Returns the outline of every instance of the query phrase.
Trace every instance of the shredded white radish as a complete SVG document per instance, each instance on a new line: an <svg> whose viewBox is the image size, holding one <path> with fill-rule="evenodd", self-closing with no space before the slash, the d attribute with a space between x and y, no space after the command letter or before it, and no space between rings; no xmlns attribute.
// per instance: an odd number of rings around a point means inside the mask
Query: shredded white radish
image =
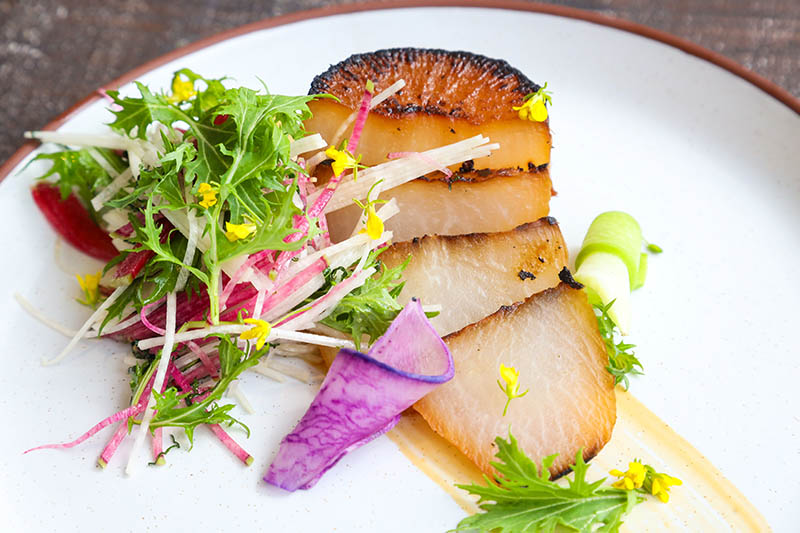
<svg viewBox="0 0 800 533"><path fill-rule="evenodd" d="M42 359L42 365L47 366L55 364L64 359L75 346L78 342L87 332L92 325L103 316L106 311L123 292L128 287L119 287L105 300L81 327L68 344L59 355L52 359L48 360Z"/></svg>
<svg viewBox="0 0 800 533"><path fill-rule="evenodd" d="M185 238L189 239L189 225L187 213L185 209L177 210L161 209L160 212ZM207 251L210 247L210 239L206 234L197 238L196 248L202 252ZM231 275L231 273L222 266L227 275Z"/></svg>
<svg viewBox="0 0 800 533"><path fill-rule="evenodd" d="M489 144L489 139L480 135L471 138L438 148L423 152L426 157L437 162L436 166L428 162L424 158L408 157L392 160L361 171L357 182L352 179L352 175L341 183L325 209L326 213L330 212L352 205L353 198L363 200L374 183L379 179L383 180L383 190L388 190L438 169L438 163L447 166L486 156L499 147L497 143ZM310 196L309 203L313 202L319 196L320 190Z"/></svg>
<svg viewBox="0 0 800 533"><path fill-rule="evenodd" d="M117 177L120 173L115 169L113 168L106 158L102 156L96 148L92 147L87 150L88 154L110 175L112 179Z"/></svg>
<svg viewBox="0 0 800 533"><path fill-rule="evenodd" d="M266 341L281 339L333 347L353 347L353 343L347 340L332 338L324 336L287 330L282 328L272 328ZM188 331L175 334L173 339L176 344L205 337L212 334L221 334L238 335L250 329L251 325L222 325ZM137 345L142 351L164 345L167 339L164 335L138 341Z"/></svg>
<svg viewBox="0 0 800 533"><path fill-rule="evenodd" d="M327 144L323 137L318 133L290 142L290 157L293 159L300 155L308 152L326 148Z"/></svg>
<svg viewBox="0 0 800 533"><path fill-rule="evenodd" d="M273 358L266 362L266 366L271 369L302 382L309 384L321 381L324 377L320 372L312 370L307 364L303 363L297 364L287 361L283 361Z"/></svg>
<svg viewBox="0 0 800 533"><path fill-rule="evenodd" d="M128 242L123 239L117 238L115 237L111 239L112 245L119 251L129 250L135 247L135 245Z"/></svg>
<svg viewBox="0 0 800 533"><path fill-rule="evenodd" d="M139 179L140 168L142 163L140 154L137 150L129 149L128 152L129 166L129 170L135 180Z"/></svg>
<svg viewBox="0 0 800 533"><path fill-rule="evenodd" d="M282 324L281 328L293 330L298 330L305 329L312 326L318 320L320 320L329 314L342 299L348 294L365 283L367 279L376 272L376 268L372 267L365 270L356 269L356 271L348 281L350 286L348 291L341 291L333 297L327 299L323 304L319 304L315 307ZM313 303L308 305L314 305Z"/></svg>
<svg viewBox="0 0 800 533"><path fill-rule="evenodd" d="M130 140L124 137L114 134L106 134L108 135L96 134L66 133L51 131L29 131L24 133L24 137L30 139L36 139L42 142L49 142L62 144L71 146L94 147L122 150L127 150L130 145Z"/></svg>
<svg viewBox="0 0 800 533"><path fill-rule="evenodd" d="M94 210L98 211L103 207L105 203L109 201L125 186L131 181L132 175L132 171L130 167L118 175L90 201Z"/></svg>
<svg viewBox="0 0 800 533"><path fill-rule="evenodd" d="M324 275L321 273L316 275L307 283L295 291L277 305L263 312L261 318L270 322L277 320L301 303L324 285L325 281Z"/></svg>
<svg viewBox="0 0 800 533"><path fill-rule="evenodd" d="M381 103L398 92L405 87L406 83L403 79L399 79L375 96L373 98L370 105L370 110L375 108Z"/></svg>
<svg viewBox="0 0 800 533"><path fill-rule="evenodd" d="M306 170L311 174L316 167L316 166L327 158L327 156L324 151L321 151L309 158L306 162Z"/></svg>
<svg viewBox="0 0 800 533"><path fill-rule="evenodd" d="M65 263L62 256L63 244L63 239L57 235L54 245L54 261L60 270L65 273L71 275L75 275L74 265Z"/></svg>
<svg viewBox="0 0 800 533"><path fill-rule="evenodd" d="M108 335L124 330L131 326L140 322L141 320L140 314L137 312L132 316L125 320L111 325L103 330L103 334ZM161 306L157 305L150 308L145 312L145 316L147 316ZM130 311L121 313L121 316L127 316L132 310Z"/></svg>
<svg viewBox="0 0 800 533"><path fill-rule="evenodd" d="M166 373L175 341L176 319L176 292L169 292L166 299L166 324L165 328L166 334L160 359L156 371L151 392L131 451L125 471L129 476L134 474L139 464L137 460L145 437L149 431L150 423L153 417L156 400L155 391L161 392L166 377Z"/></svg>
<svg viewBox="0 0 800 533"><path fill-rule="evenodd" d="M273 348L273 352L279 355L291 357L296 356L301 356L305 354L318 354L319 349L315 346L301 343L287 342L282 342Z"/></svg>
<svg viewBox="0 0 800 533"><path fill-rule="evenodd" d="M101 217L105 223L105 228L108 232L112 233L129 223L128 214L127 210L114 208L108 210L101 215Z"/></svg>
<svg viewBox="0 0 800 533"><path fill-rule="evenodd" d="M238 381L239 380L234 380L229 387L227 393L228 395L233 397L240 406L249 414L255 414L252 404L242 390Z"/></svg>
<svg viewBox="0 0 800 533"><path fill-rule="evenodd" d="M351 248L342 253L338 254L329 261L329 265L333 269L340 267L348 267L359 260L363 255L364 248ZM385 231L379 239L369 242L370 240L366 234L360 234L355 237L367 237L364 244L371 245L371 249L376 248L390 241L392 237L392 231Z"/></svg>
<svg viewBox="0 0 800 533"><path fill-rule="evenodd" d="M13 296L16 299L20 306L34 318L45 325L69 338L71 338L77 335L77 331L66 327L51 319L35 307L20 294L21 293L14 292Z"/></svg>
<svg viewBox="0 0 800 533"><path fill-rule="evenodd" d="M258 364L251 367L251 370L270 378L280 383L286 382L285 375L277 371L272 369L268 366L266 361L263 358Z"/></svg>
<svg viewBox="0 0 800 533"><path fill-rule="evenodd" d="M187 244L182 264L191 265L193 261L201 228L197 221L197 217L191 213L187 211L187 217L189 228L189 235L187 240ZM176 283L175 292L182 292L188 279L189 271L185 268L181 268Z"/></svg>

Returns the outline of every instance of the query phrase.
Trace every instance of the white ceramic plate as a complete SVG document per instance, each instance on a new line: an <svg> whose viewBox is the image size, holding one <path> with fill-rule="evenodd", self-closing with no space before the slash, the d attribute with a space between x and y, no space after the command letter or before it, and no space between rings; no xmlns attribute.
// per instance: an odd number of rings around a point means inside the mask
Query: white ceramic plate
<svg viewBox="0 0 800 533"><path fill-rule="evenodd" d="M573 249L594 215L609 208L630 211L640 222L648 239L664 247L663 255L651 259L648 283L635 297L635 338L647 375L632 382L632 392L716 464L764 514L776 531L791 531L800 522L799 367L796 339L800 293L798 277L800 214L800 117L790 108L744 80L712 64L654 40L587 22L542 14L479 8L419 8L345 14L298 22L233 37L154 69L140 78L153 87L166 87L174 70L186 66L211 77L228 76L253 87L259 75L274 92L305 93L312 77L350 54L398 45L462 49L505 59L537 81L547 81L554 93L552 175L558 194L551 207ZM36 531L134 530L275 531L445 531L465 514L444 492L404 458L391 441L383 437L348 455L311 490L288 495L260 481L283 435L294 426L316 391L298 383L278 384L252 374L241 383L259 414L242 416L254 433L244 444L257 460L245 469L205 431L198 431L194 451L170 453L167 467L147 469L130 480L122 475L126 446L104 472L94 467L110 429L73 450L20 454L25 449L42 443L70 440L127 403L129 391L122 356L128 348L112 342L85 342L82 349L56 368L39 366L40 357L58 352L66 339L24 314L11 296L17 292L70 327L77 327L88 313L72 300L77 294L75 279L54 264L55 236L35 207L27 190L39 168L14 169L0 187L0 236L4 254L0 267L0 414L0 529ZM107 116L98 100L74 115L61 126L64 131L99 131ZM90 268L76 263L75 273Z"/></svg>

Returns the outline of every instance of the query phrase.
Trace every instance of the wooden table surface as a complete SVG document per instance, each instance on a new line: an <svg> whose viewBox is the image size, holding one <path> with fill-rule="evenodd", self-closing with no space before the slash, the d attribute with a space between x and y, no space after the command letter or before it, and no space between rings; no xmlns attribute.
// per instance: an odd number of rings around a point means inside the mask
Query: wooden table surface
<svg viewBox="0 0 800 533"><path fill-rule="evenodd" d="M170 0L0 0L0 126L0 164L23 143L22 131L39 128L94 90L139 65L172 50L224 30L269 17L328 5L354 3L346 0ZM800 0L565 0L551 3L588 10L650 26L684 38L727 56L800 97Z"/></svg>

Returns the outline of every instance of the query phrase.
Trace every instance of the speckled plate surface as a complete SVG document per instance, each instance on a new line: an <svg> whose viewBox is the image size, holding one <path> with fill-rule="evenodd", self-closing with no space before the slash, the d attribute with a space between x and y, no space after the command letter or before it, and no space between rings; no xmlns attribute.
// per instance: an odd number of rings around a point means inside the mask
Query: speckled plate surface
<svg viewBox="0 0 800 533"><path fill-rule="evenodd" d="M791 108L730 72L662 43L616 29L564 17L497 9L443 7L373 11L316 18L234 36L142 74L141 79L155 88L167 86L172 70L186 66L212 77L226 75L253 87L261 76L274 92L305 93L312 76L352 53L394 46L420 46L467 50L505 59L537 81L548 82L554 93L552 175L558 195L550 204L569 244L577 247L590 220L602 210L624 209L638 217L647 237L666 251L651 261L648 284L635 295L635 338L647 375L631 383L634 394L710 459L759 508L776 531L791 531L800 520L795 498L800 493L799 404L800 361L794 340L800 284L791 269L800 258L797 235L800 228L800 117ZM0 185L0 238L4 252L0 268L0 381L3 428L0 443L0 529L14 531L156 530L257 531L443 531L454 526L465 512L383 437L344 458L313 490L289 495L260 482L282 436L292 428L314 396L313 387L296 383L279 384L252 374L241 383L258 414L242 416L254 433L245 446L257 459L246 469L204 431L198 431L194 451L170 453L167 467L147 469L132 479L122 474L126 446L104 472L94 466L109 430L73 450L40 452L24 456L20 452L39 443L70 440L127 403L129 391L122 357L128 347L110 342L90 342L58 367L43 368L39 358L57 353L67 340L22 312L13 298L15 291L69 327L77 327L88 314L73 299L78 293L72 274L91 267L64 246L60 269L55 258L56 238L34 207L27 189L40 168L16 166ZM101 131L108 115L95 100L62 122L64 131Z"/></svg>

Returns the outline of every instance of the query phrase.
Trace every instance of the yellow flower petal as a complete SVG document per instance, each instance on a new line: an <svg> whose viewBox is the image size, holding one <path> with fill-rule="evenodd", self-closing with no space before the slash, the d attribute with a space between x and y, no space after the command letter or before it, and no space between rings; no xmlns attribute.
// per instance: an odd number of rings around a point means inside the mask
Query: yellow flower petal
<svg viewBox="0 0 800 533"><path fill-rule="evenodd" d="M256 346L256 350L261 350L265 343L271 331L271 325L270 323L260 319L255 319L250 318L244 319L244 323L253 325L254 327L240 334L240 338L244 340L257 339Z"/></svg>
<svg viewBox="0 0 800 533"><path fill-rule="evenodd" d="M194 90L193 82L190 80L183 81L179 75L175 75L172 81L172 95L167 98L170 103L179 103L188 100L197 94Z"/></svg>
<svg viewBox="0 0 800 533"><path fill-rule="evenodd" d="M646 475L646 469L644 465L639 462L635 461L629 463L629 469L625 476L631 479L636 488L641 487L644 482Z"/></svg>
<svg viewBox="0 0 800 533"><path fill-rule="evenodd" d="M626 477L622 477L622 478L612 484L612 487L617 488L623 490L634 490L634 485L630 478Z"/></svg>
<svg viewBox="0 0 800 533"><path fill-rule="evenodd" d="M376 240L380 238L384 231L384 224L382 219L377 214L373 205L370 205L368 209L366 225L366 233L372 240Z"/></svg>
<svg viewBox="0 0 800 533"><path fill-rule="evenodd" d="M347 169L356 169L357 165L357 162L355 158L345 150L337 150L334 146L330 146L325 152L327 157L333 160L331 166L335 176L339 176Z"/></svg>
<svg viewBox="0 0 800 533"><path fill-rule="evenodd" d="M203 183L199 184L197 191L197 195L202 196L202 200L198 204L207 209L211 207L217 203L217 189L208 183Z"/></svg>
<svg viewBox="0 0 800 533"><path fill-rule="evenodd" d="M207 209L215 205L217 202L216 192L212 192L203 195L203 199L198 204Z"/></svg>
<svg viewBox="0 0 800 533"><path fill-rule="evenodd" d="M234 224L226 221L226 229L225 236L231 242L247 238L255 233L257 229L256 225L252 223Z"/></svg>
<svg viewBox="0 0 800 533"><path fill-rule="evenodd" d="M546 108L544 100L538 98L531 106L531 111L530 116L532 121L542 122L548 119L548 115L547 108Z"/></svg>
<svg viewBox="0 0 800 533"><path fill-rule="evenodd" d="M502 378L510 388L515 388L518 384L519 372L513 367L507 367L501 363L500 368L500 374Z"/></svg>
<svg viewBox="0 0 800 533"><path fill-rule="evenodd" d="M76 275L76 277L80 287L84 294L84 298L81 302L89 306L94 306L99 300L100 293L99 292L99 284L102 277L102 271L99 271L95 274L88 274L83 277Z"/></svg>
<svg viewBox="0 0 800 533"><path fill-rule="evenodd" d="M526 99L521 106L513 106L512 109L517 111L520 119L541 122L547 120L548 116L547 103L551 103L551 93L546 90L547 84L539 88L539 90L526 96Z"/></svg>

